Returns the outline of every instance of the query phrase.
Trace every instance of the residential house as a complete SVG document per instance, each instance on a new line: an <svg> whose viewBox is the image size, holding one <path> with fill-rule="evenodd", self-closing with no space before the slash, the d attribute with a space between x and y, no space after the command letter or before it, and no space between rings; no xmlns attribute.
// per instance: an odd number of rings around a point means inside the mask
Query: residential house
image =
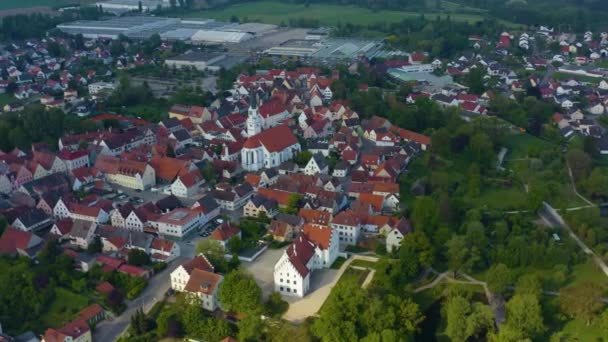
<svg viewBox="0 0 608 342"><path fill-rule="evenodd" d="M278 205L276 200L270 199L262 195L258 194L251 197L247 203L243 208L243 213L245 217L252 217L257 218L261 215L271 218L275 216L278 211Z"/></svg>
<svg viewBox="0 0 608 342"><path fill-rule="evenodd" d="M201 217L202 215L200 211L186 208L178 208L160 216L149 222L153 227L157 228L159 234L178 238L182 238L196 228L201 225Z"/></svg>
<svg viewBox="0 0 608 342"><path fill-rule="evenodd" d="M175 196L182 197L190 197L196 194L200 191L200 186L205 181L199 169L195 169L182 176L178 176L171 186L171 191Z"/></svg>
<svg viewBox="0 0 608 342"><path fill-rule="evenodd" d="M203 254L199 254L192 259L184 263L178 267L172 272L170 276L171 288L176 291L180 292L184 291L184 289L189 280L191 274L193 270L197 269L206 271L210 272L214 272L214 267L209 261Z"/></svg>
<svg viewBox="0 0 608 342"><path fill-rule="evenodd" d="M228 222L225 222L214 230L209 238L220 243L223 248L226 248L226 245L229 240L234 237L241 238L241 230L237 227L233 225Z"/></svg>
<svg viewBox="0 0 608 342"><path fill-rule="evenodd" d="M409 222L403 217L397 224L386 236L386 243L387 251L391 252L396 249L401 245L401 242L405 235L411 232L411 226Z"/></svg>
<svg viewBox="0 0 608 342"><path fill-rule="evenodd" d="M18 255L33 258L42 247L43 241L40 237L30 232L24 231L10 227L7 227L0 238L0 254L13 256Z"/></svg>
<svg viewBox="0 0 608 342"><path fill-rule="evenodd" d="M92 342L92 336L90 328L85 319L79 318L78 319L71 321L60 328L55 329L51 328L47 329L42 337L41 342Z"/></svg>
<svg viewBox="0 0 608 342"><path fill-rule="evenodd" d="M308 162L304 169L304 174L308 175L325 174L329 174L329 167L327 162L324 156L320 153L315 153L312 157Z"/></svg>
<svg viewBox="0 0 608 342"><path fill-rule="evenodd" d="M329 268L338 256L338 247L339 243L338 236L330 227L318 225L306 224L303 229L303 233L295 239L293 243L286 249L281 257L275 265L274 270L274 289L281 294L288 296L304 297L310 291L310 280L311 274L314 270L324 268Z"/></svg>
<svg viewBox="0 0 608 342"><path fill-rule="evenodd" d="M346 210L337 214L333 219L331 223L331 227L338 232L339 239L340 243L352 245L356 245L358 241L359 237L361 233L361 223L360 216L352 210Z"/></svg>

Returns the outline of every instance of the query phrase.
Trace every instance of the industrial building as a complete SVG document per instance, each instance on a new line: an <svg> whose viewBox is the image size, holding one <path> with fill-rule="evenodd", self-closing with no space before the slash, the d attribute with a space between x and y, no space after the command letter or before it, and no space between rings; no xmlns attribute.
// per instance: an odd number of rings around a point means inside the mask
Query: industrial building
<svg viewBox="0 0 608 342"><path fill-rule="evenodd" d="M209 19L189 19L185 20L177 18L142 16L124 16L101 21L82 20L58 25L57 28L68 34L81 34L86 38L101 38L116 39L121 35L134 39L147 39L156 34L160 35L161 39L189 41L198 44L215 44L240 43L276 30L277 26L273 25L251 23L243 24L222 22Z"/></svg>
<svg viewBox="0 0 608 342"><path fill-rule="evenodd" d="M245 61L246 56L230 56L224 53L205 52L197 51L189 51L189 52L165 60L165 64L171 67L181 68L182 67L192 67L202 71L206 70L213 71L217 71L223 68L228 69Z"/></svg>
<svg viewBox="0 0 608 342"><path fill-rule="evenodd" d="M291 58L295 57L298 58L327 60L346 59L354 59L360 56L364 56L369 58L380 57L384 58L388 57L405 56L405 52L386 50L382 40L361 39L347 38L331 38L323 39L318 35L319 40L310 38L312 39L289 40L277 46L267 49L265 53L272 56L277 56Z"/></svg>

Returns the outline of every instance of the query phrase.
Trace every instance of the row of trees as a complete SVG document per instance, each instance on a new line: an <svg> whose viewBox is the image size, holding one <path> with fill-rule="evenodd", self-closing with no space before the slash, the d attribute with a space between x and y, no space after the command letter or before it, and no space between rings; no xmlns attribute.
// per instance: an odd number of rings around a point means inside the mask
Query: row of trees
<svg viewBox="0 0 608 342"><path fill-rule="evenodd" d="M32 143L41 142L45 142L52 147L57 145L57 139L65 133L78 133L94 131L98 128L95 123L89 120L82 120L72 115L67 115L58 109L54 109L46 110L42 105L36 104L26 107L24 111L20 113L5 113L0 120L0 150L7 152L16 147L24 149L29 149ZM45 125L41 125L42 121Z"/></svg>

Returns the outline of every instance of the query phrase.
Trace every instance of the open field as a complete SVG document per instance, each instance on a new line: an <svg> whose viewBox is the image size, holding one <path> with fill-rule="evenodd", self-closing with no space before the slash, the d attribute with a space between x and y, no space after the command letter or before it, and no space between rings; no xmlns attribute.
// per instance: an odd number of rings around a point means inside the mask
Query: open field
<svg viewBox="0 0 608 342"><path fill-rule="evenodd" d="M362 7L341 5L309 4L311 5L285 3L270 1L262 1L258 2L238 4L215 10L192 12L187 16L194 17L208 17L223 20L229 20L234 16L242 20L275 24L287 23L292 19L301 19L318 20L321 25L328 26L334 26L339 22L366 25L380 22L391 23L399 22L405 19L418 17L422 13L407 11L395 11L387 10L373 11ZM450 13L451 20L473 23L484 19L482 15ZM424 15L428 18L434 18L439 15L445 19L449 13L441 13L425 12Z"/></svg>
<svg viewBox="0 0 608 342"><path fill-rule="evenodd" d="M568 80L573 79L580 82L594 83L598 83L603 79L601 78L593 77L582 75L578 75L560 72L555 72L552 77L556 80Z"/></svg>
<svg viewBox="0 0 608 342"><path fill-rule="evenodd" d="M58 327L73 319L76 314L87 306L88 302L87 298L63 288L57 288L55 291L56 297L49 307L42 319L43 326L48 327Z"/></svg>
<svg viewBox="0 0 608 342"><path fill-rule="evenodd" d="M25 8L40 7L47 7L62 6L81 3L83 3L86 1L72 0L19 0L21 1L13 0L4 0L0 2L0 10L9 10Z"/></svg>

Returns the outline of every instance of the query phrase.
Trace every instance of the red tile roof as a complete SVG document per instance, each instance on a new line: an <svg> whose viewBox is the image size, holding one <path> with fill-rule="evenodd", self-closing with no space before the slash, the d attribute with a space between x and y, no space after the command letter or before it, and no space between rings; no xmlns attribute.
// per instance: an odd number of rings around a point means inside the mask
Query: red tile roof
<svg viewBox="0 0 608 342"><path fill-rule="evenodd" d="M214 273L199 269L194 269L190 275L190 278L185 286L185 290L189 292L196 292L206 294L212 294L217 287L221 281L222 277L219 275Z"/></svg>
<svg viewBox="0 0 608 342"><path fill-rule="evenodd" d="M270 100L265 102L260 106L259 111L260 115L265 118L266 118L282 113L286 111L286 107L279 101L279 99L274 98Z"/></svg>
<svg viewBox="0 0 608 342"><path fill-rule="evenodd" d="M165 252L169 252L173 249L174 243L173 241L161 239L159 238L154 238L150 246L151 249L165 251Z"/></svg>
<svg viewBox="0 0 608 342"><path fill-rule="evenodd" d="M88 322L90 320L95 317L96 317L104 312L104 309L98 304L92 304L79 312L78 316Z"/></svg>
<svg viewBox="0 0 608 342"><path fill-rule="evenodd" d="M332 232L332 228L327 226L312 224L305 224L303 227L303 233L313 242L322 249L327 249L330 247L331 241Z"/></svg>
<svg viewBox="0 0 608 342"><path fill-rule="evenodd" d="M90 331L90 329L87 323L84 319L77 319L68 323L61 328L57 329L47 329L42 339L46 342L64 342L68 336L72 338L72 339L76 339Z"/></svg>
<svg viewBox="0 0 608 342"><path fill-rule="evenodd" d="M26 250L29 246L31 240L33 236L31 232L22 231L8 226L0 238L0 253L10 254L14 253L18 250Z"/></svg>
<svg viewBox="0 0 608 342"><path fill-rule="evenodd" d="M315 248L314 243L309 240L307 236L301 234L286 250L288 257L290 262L302 277L306 277L310 272L309 268L306 266L310 260L314 255L314 250Z"/></svg>
<svg viewBox="0 0 608 342"><path fill-rule="evenodd" d="M115 289L108 281L104 281L96 286L96 291L106 294L111 292Z"/></svg>
<svg viewBox="0 0 608 342"><path fill-rule="evenodd" d="M238 227L234 226L229 223L225 223L215 229L211 235L211 238L218 241L226 241L228 240L234 236L240 233L240 229Z"/></svg>
<svg viewBox="0 0 608 342"><path fill-rule="evenodd" d="M331 219L331 213L327 211L316 210L312 209L302 208L299 211L298 216L302 217L306 223L328 225Z"/></svg>
<svg viewBox="0 0 608 342"><path fill-rule="evenodd" d="M276 200L279 205L283 206L287 206L289 202L289 199L291 195L291 193L284 191L266 188L262 188L258 189L258 194L262 195L267 198L270 199Z"/></svg>
<svg viewBox="0 0 608 342"><path fill-rule="evenodd" d="M147 272L145 269L135 266L127 264L122 264L118 269L119 272L127 274L133 276L138 276L140 277L146 274Z"/></svg>
<svg viewBox="0 0 608 342"><path fill-rule="evenodd" d="M260 146L264 146L269 152L278 152L298 143L297 139L288 126L284 125L280 125L266 130L252 137L248 138L242 148L254 149Z"/></svg>
<svg viewBox="0 0 608 342"><path fill-rule="evenodd" d="M359 202L371 205L374 210L378 212L382 210L383 205L384 201L384 197L380 195L369 194L367 193L361 193L358 198Z"/></svg>
<svg viewBox="0 0 608 342"><path fill-rule="evenodd" d="M207 271L212 272L214 271L214 267L203 254L200 254L195 257L182 265L183 269L184 268L188 274L191 274L193 270L198 269Z"/></svg>

